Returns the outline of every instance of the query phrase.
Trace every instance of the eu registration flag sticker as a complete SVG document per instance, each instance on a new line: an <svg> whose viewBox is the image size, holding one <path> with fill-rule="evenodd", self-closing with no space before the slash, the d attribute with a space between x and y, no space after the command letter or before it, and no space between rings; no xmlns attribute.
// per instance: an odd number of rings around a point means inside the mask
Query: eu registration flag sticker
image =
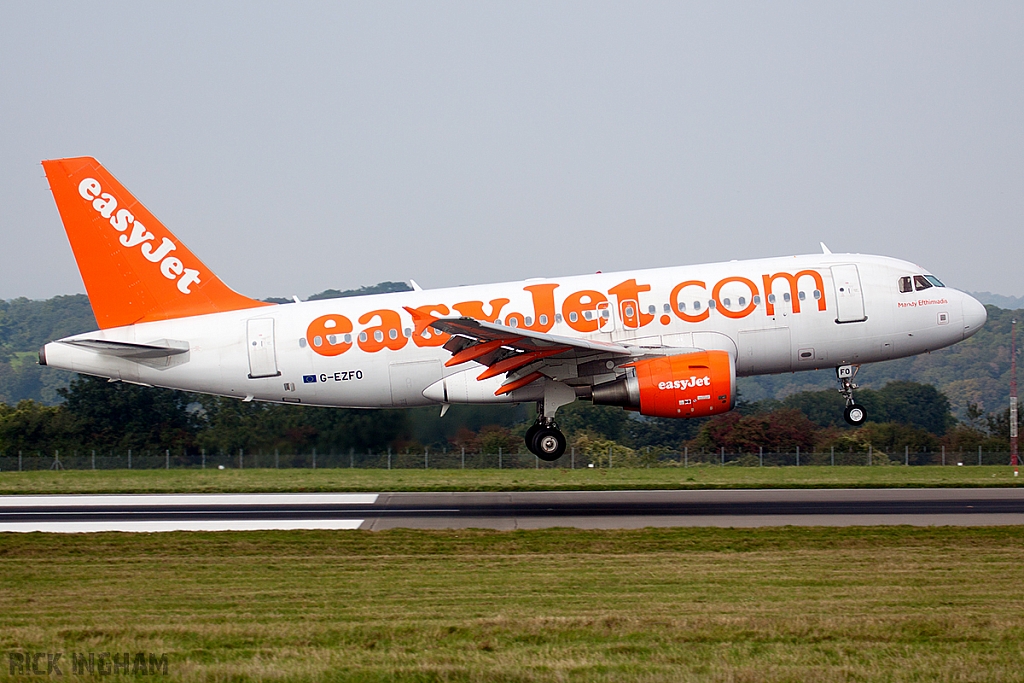
<svg viewBox="0 0 1024 683"><path fill-rule="evenodd" d="M306 383L316 383L317 379L316 375L303 375L303 382Z"/></svg>

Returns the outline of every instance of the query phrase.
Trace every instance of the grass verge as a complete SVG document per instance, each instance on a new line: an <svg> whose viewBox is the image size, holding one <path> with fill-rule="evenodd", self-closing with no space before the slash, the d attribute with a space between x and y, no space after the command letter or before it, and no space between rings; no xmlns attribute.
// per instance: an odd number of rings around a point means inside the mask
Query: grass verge
<svg viewBox="0 0 1024 683"><path fill-rule="evenodd" d="M168 654L168 680L530 681L907 681L1020 680L1024 650L1024 603L1017 578L1024 559L1024 527L928 528L891 527L827 529L648 529L636 531L549 530L517 532L461 531L314 532L45 535L0 534L0 641L5 652L65 652L65 676L71 652L147 652Z"/></svg>
<svg viewBox="0 0 1024 683"><path fill-rule="evenodd" d="M902 487L994 487L1021 486L1024 478L1016 477L1009 466L918 467L884 466L721 467L704 465L687 468L673 467L646 469L484 469L390 470L366 469L128 470L0 472L0 495L66 493L279 492L368 491L499 491L753 488L879 488Z"/></svg>

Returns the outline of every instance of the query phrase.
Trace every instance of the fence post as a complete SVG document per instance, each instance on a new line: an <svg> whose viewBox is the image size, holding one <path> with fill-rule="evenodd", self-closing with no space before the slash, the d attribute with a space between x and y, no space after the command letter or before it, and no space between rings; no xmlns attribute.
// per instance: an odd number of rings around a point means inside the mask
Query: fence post
<svg viewBox="0 0 1024 683"><path fill-rule="evenodd" d="M684 445L684 468L688 467L688 447Z"/></svg>
<svg viewBox="0 0 1024 683"><path fill-rule="evenodd" d="M424 458L425 466L424 464L425 469L428 469L428 447L425 447L424 452Z"/></svg>
<svg viewBox="0 0 1024 683"><path fill-rule="evenodd" d="M609 445L608 450L609 469L611 469L613 465L612 460L612 447L610 446Z"/></svg>
<svg viewBox="0 0 1024 683"><path fill-rule="evenodd" d="M316 449L315 446L312 450L312 469L316 470Z"/></svg>
<svg viewBox="0 0 1024 683"><path fill-rule="evenodd" d="M461 448L461 469L465 470L465 448L463 445Z"/></svg>
<svg viewBox="0 0 1024 683"><path fill-rule="evenodd" d="M502 469L502 449L499 445L498 452L498 458L499 470Z"/></svg>
<svg viewBox="0 0 1024 683"><path fill-rule="evenodd" d="M832 446L831 448L830 446L831 462L831 466L835 466L834 457L834 446Z"/></svg>
<svg viewBox="0 0 1024 683"><path fill-rule="evenodd" d="M872 465L872 452L873 446L869 444L868 455L868 466Z"/></svg>
<svg viewBox="0 0 1024 683"><path fill-rule="evenodd" d="M944 467L946 463L945 452L945 448L946 447L942 446L942 458L941 463Z"/></svg>
<svg viewBox="0 0 1024 683"><path fill-rule="evenodd" d="M387 453L387 466L388 470L391 470L391 448L389 445Z"/></svg>
<svg viewBox="0 0 1024 683"><path fill-rule="evenodd" d="M982 447L983 446L979 445L978 450L978 465L981 466L982 464Z"/></svg>
<svg viewBox="0 0 1024 683"><path fill-rule="evenodd" d="M721 466L724 466L725 462L725 448L721 446Z"/></svg>
<svg viewBox="0 0 1024 683"><path fill-rule="evenodd" d="M128 449L128 469L131 470L132 468L132 453L131 449Z"/></svg>
<svg viewBox="0 0 1024 683"><path fill-rule="evenodd" d="M239 469L244 469L243 453L243 449L239 448Z"/></svg>
<svg viewBox="0 0 1024 683"><path fill-rule="evenodd" d="M796 466L799 467L800 463L800 448L798 445L796 448Z"/></svg>
<svg viewBox="0 0 1024 683"><path fill-rule="evenodd" d="M574 462L575 450L573 445L571 448L571 469L575 470L574 469Z"/></svg>
<svg viewBox="0 0 1024 683"><path fill-rule="evenodd" d="M909 446L905 444L905 466L909 466Z"/></svg>
<svg viewBox="0 0 1024 683"><path fill-rule="evenodd" d="M18 471L21 472L22 470L22 452L23 451L19 450L18 457Z"/></svg>
<svg viewBox="0 0 1024 683"><path fill-rule="evenodd" d="M94 470L96 469L95 462L95 450L93 449L91 453L91 461L92 469Z"/></svg>
<svg viewBox="0 0 1024 683"><path fill-rule="evenodd" d="M169 470L169 449L165 449L165 470Z"/></svg>
<svg viewBox="0 0 1024 683"><path fill-rule="evenodd" d="M759 467L763 467L763 446L759 446Z"/></svg>
<svg viewBox="0 0 1024 683"><path fill-rule="evenodd" d="M206 459L205 448L201 449L201 469L205 470Z"/></svg>

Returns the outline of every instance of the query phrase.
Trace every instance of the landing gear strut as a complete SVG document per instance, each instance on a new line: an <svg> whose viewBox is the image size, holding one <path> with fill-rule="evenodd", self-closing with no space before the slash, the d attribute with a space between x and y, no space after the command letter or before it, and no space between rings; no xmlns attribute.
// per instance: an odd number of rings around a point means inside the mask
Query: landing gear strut
<svg viewBox="0 0 1024 683"><path fill-rule="evenodd" d="M526 447L540 459L547 461L555 461L564 454L567 443L564 436L552 419L540 417L538 422L528 429L525 436Z"/></svg>
<svg viewBox="0 0 1024 683"><path fill-rule="evenodd" d="M867 417L867 412L865 408L854 401L853 391L859 387L852 381L860 367L855 365L843 365L836 368L837 381L840 385L839 391L846 400L847 406L844 412L844 419L853 426L859 426L864 423Z"/></svg>

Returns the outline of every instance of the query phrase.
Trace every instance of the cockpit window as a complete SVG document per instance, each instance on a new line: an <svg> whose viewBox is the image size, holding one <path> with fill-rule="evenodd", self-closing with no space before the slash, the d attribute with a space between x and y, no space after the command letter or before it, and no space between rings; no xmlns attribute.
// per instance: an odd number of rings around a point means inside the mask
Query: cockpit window
<svg viewBox="0 0 1024 683"><path fill-rule="evenodd" d="M925 275L924 277L933 285L937 287L944 287L944 284L935 277L931 275Z"/></svg>
<svg viewBox="0 0 1024 683"><path fill-rule="evenodd" d="M909 276L903 276L905 277L900 277L898 282L899 292L904 293L912 292L913 290L912 278Z"/></svg>
<svg viewBox="0 0 1024 683"><path fill-rule="evenodd" d="M927 280L924 276L920 275L914 275L914 282L917 290L919 291L927 289L933 287L932 283Z"/></svg>

